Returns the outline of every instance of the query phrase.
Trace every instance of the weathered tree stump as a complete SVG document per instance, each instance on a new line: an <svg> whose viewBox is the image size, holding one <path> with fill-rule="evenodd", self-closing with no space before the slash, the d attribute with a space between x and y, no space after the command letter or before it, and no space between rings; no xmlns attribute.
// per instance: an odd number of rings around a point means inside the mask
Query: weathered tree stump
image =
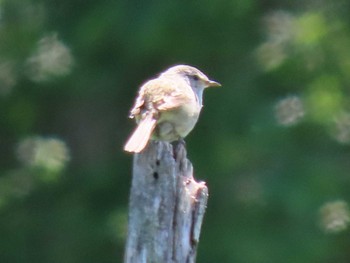
<svg viewBox="0 0 350 263"><path fill-rule="evenodd" d="M133 166L133 176L130 196L129 211L128 233L124 263L194 263L199 239L200 231L208 197L208 190L204 182L196 182L193 177L193 166L186 157L186 152L184 144L180 143L175 146L165 142L150 142L147 148L142 153L134 155Z"/></svg>

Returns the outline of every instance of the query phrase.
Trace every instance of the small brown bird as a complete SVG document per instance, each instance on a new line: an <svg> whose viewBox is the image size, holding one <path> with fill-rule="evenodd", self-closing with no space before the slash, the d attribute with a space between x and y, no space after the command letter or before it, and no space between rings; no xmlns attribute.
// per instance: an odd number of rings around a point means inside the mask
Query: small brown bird
<svg viewBox="0 0 350 263"><path fill-rule="evenodd" d="M184 65L177 65L171 67L154 79L150 80L140 87L139 93L134 106L131 111L130 118L135 118L138 124L137 127L127 142L124 148L125 151L138 153L144 149L150 139L165 141L174 141L187 136L194 127L198 119L202 106L202 98L204 89L208 87L216 87L221 86L219 83L208 79L208 77L195 67Z"/></svg>

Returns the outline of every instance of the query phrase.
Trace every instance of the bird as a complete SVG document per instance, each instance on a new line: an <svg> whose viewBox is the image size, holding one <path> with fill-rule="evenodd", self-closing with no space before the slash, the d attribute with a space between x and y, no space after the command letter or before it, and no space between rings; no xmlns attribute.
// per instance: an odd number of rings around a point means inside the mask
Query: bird
<svg viewBox="0 0 350 263"><path fill-rule="evenodd" d="M191 132L198 120L202 107L204 89L208 87L220 87L221 84L208 78L205 74L195 67L187 65L175 65L162 72L159 76L144 83L140 88L133 107L130 112L130 118L136 119L137 126L127 141L124 147L125 152L140 153L147 145L150 140L166 141L170 142L183 139Z"/></svg>

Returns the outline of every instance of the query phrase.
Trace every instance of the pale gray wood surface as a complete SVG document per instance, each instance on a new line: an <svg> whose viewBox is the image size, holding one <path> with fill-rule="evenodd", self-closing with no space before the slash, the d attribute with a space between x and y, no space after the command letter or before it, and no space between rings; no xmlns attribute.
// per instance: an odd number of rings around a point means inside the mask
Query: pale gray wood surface
<svg viewBox="0 0 350 263"><path fill-rule="evenodd" d="M125 263L190 263L195 262L196 254L200 231L208 197L208 190L204 182L196 182L193 178L193 167L186 157L186 152L184 144L180 143L175 147L165 142L152 142L142 153L134 155L132 184L129 205L129 212L128 233L125 254Z"/></svg>

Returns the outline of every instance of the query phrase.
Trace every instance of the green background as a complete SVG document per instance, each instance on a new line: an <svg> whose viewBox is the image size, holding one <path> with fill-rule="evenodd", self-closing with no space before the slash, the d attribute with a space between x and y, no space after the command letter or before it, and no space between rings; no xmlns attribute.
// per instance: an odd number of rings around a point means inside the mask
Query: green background
<svg viewBox="0 0 350 263"><path fill-rule="evenodd" d="M226 262L245 263L283 262L304 263L345 263L350 261L349 209L347 204L350 198L350 36L349 1L313 0L296 1L252 0L183 1L53 0L1 0L0 8L0 262L71 263L93 263L122 262L126 231L128 198L131 179L131 155L123 152L122 148L135 123L127 118L138 88L145 81L173 64L184 63L198 67L211 78L220 82L223 88L206 90L203 110L198 125L186 139L189 157L194 166L196 178L207 182L210 194L198 251L198 263Z"/></svg>

